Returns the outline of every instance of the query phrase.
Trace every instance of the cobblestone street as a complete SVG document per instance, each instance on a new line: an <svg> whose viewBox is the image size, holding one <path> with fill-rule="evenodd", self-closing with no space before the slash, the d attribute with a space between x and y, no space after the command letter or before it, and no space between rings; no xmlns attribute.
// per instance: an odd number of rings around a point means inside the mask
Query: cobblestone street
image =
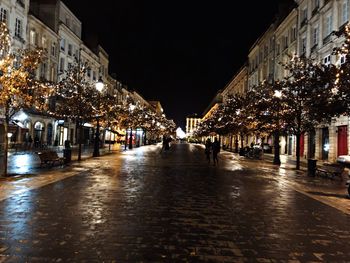
<svg viewBox="0 0 350 263"><path fill-rule="evenodd" d="M350 244L350 201L346 197L345 182L307 177L305 173L271 165L264 161L245 160L232 153L226 152L220 153L218 166L207 164L202 145L179 143L173 145L168 152L160 152L160 146L149 146L75 163L66 168L54 169L36 176L0 181L0 262L194 262L350 262L350 252L347 244Z"/></svg>

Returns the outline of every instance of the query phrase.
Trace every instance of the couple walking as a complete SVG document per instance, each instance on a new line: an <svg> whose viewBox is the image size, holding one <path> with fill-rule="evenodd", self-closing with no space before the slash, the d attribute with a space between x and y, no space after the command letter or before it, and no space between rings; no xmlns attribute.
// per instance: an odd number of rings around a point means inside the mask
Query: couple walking
<svg viewBox="0 0 350 263"><path fill-rule="evenodd" d="M205 153L209 164L210 162L210 158L211 152L213 157L213 161L214 167L217 163L218 165L218 154L220 151L220 144L217 138L216 137L214 141L213 144L209 138L206 140L205 147Z"/></svg>

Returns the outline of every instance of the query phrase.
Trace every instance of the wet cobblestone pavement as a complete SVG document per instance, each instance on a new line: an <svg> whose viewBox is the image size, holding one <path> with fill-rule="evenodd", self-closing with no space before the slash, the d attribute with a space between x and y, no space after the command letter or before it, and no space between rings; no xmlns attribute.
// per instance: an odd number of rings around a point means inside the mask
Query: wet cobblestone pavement
<svg viewBox="0 0 350 263"><path fill-rule="evenodd" d="M174 144L169 152L160 153L160 146L151 146L77 163L59 171L53 170L39 176L1 182L0 195L0 262L350 262L350 232L349 201L345 195L344 182L319 180L282 168L277 168L262 161L252 161L242 160L232 153L220 153L218 167L206 163L202 145Z"/></svg>

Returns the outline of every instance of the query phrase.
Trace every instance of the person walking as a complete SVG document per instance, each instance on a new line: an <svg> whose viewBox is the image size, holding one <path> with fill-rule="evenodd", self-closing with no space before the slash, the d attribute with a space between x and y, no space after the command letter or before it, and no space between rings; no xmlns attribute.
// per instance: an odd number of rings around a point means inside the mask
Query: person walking
<svg viewBox="0 0 350 263"><path fill-rule="evenodd" d="M213 141L212 148L213 157L214 167L217 163L218 165L218 154L220 151L220 144L217 138L215 138L214 143Z"/></svg>
<svg viewBox="0 0 350 263"><path fill-rule="evenodd" d="M209 138L208 138L205 143L205 153L208 163L210 163L210 157L212 144Z"/></svg>

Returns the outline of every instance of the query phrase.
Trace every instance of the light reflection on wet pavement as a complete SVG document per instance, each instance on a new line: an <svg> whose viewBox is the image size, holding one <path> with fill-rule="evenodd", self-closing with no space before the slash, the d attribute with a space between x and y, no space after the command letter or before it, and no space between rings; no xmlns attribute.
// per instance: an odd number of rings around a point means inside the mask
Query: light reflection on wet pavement
<svg viewBox="0 0 350 263"><path fill-rule="evenodd" d="M174 144L170 151L160 153L160 146L150 146L73 164L65 169L56 169L37 176L11 181L3 181L0 190L0 262L307 262L350 262L350 253L346 245L350 243L349 216L347 212L348 202L342 182L307 177L302 173L276 167L265 162L246 160L227 152L221 153L218 167L206 163L202 145Z"/></svg>

